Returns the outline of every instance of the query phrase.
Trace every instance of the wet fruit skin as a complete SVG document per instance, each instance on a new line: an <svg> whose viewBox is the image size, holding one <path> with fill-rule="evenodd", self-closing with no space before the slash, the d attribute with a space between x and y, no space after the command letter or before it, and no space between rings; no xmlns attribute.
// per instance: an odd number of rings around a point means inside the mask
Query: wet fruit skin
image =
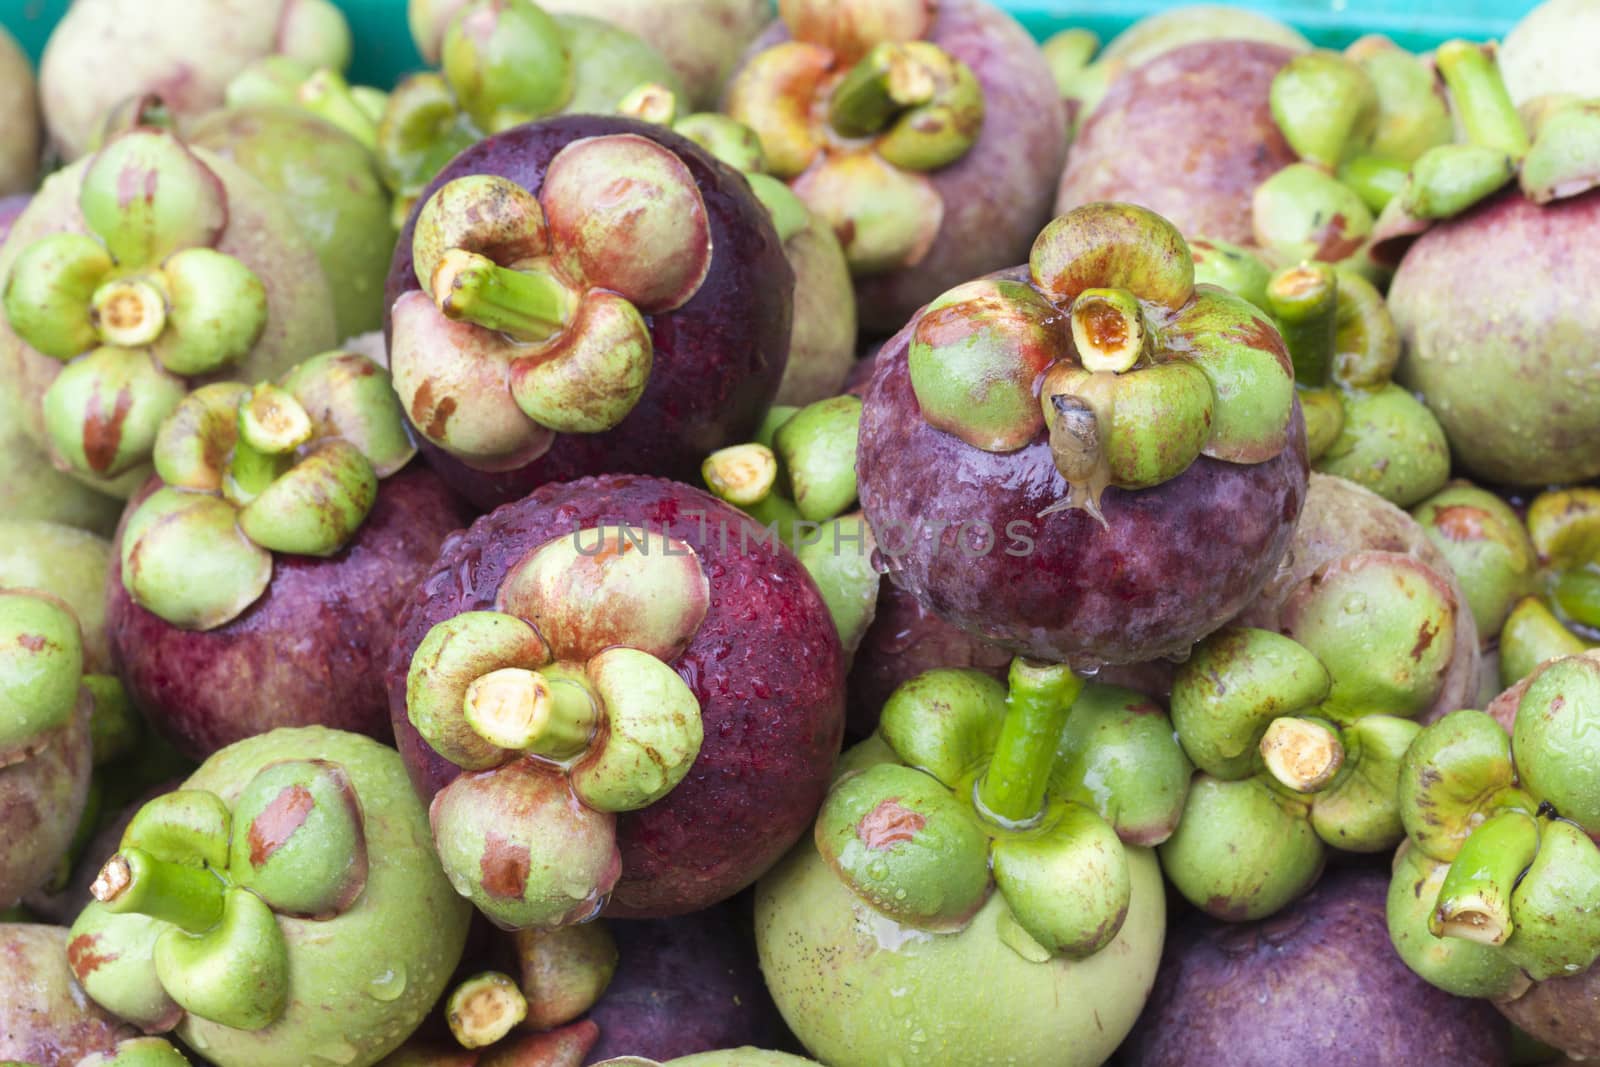
<svg viewBox="0 0 1600 1067"><path fill-rule="evenodd" d="M1458 466L1491 483L1531 486L1587 480L1600 473L1600 391L1592 356L1600 325L1591 286L1600 273L1600 193L1595 192L1539 206L1512 190L1434 228L1410 246L1396 273L1388 299L1407 352L1398 370L1399 382L1420 393L1443 425Z"/></svg>
<svg viewBox="0 0 1600 1067"><path fill-rule="evenodd" d="M685 653L670 664L694 693L702 710L704 737L697 760L675 789L655 805L617 817L617 836L624 869L604 914L620 918L645 918L689 912L733 895L770 867L809 828L826 790L843 733L844 659L833 623L812 581L787 549L772 551L761 526L704 492L656 478L609 476L547 486L480 519L462 535L449 541L400 619L386 673L395 738L420 794L428 800L460 772L423 741L409 722L405 700L407 674L413 654L432 625L463 612L491 609L505 573L535 547L583 529L631 524L681 540L696 552L711 583L711 608Z"/></svg>
<svg viewBox="0 0 1600 1067"><path fill-rule="evenodd" d="M538 195L548 162L566 145L581 138L623 133L635 134L667 146L683 160L699 185L710 223L713 254L703 286L685 305L667 314L646 317L655 356L649 382L640 401L617 426L601 434L560 434L548 452L521 468L494 473L472 469L422 439L422 453L456 490L484 511L523 496L539 485L607 472L640 472L697 483L699 465L706 455L727 444L748 439L775 395L786 364L792 317L793 274L770 221L741 176L687 140L657 126L621 118L588 115L559 117L512 129L482 141L457 157L418 198L421 205L443 184L469 174L492 174L512 180ZM411 253L416 211L400 234L384 297L386 309L404 293L419 289ZM393 341L385 311L386 340Z"/></svg>
<svg viewBox="0 0 1600 1067"><path fill-rule="evenodd" d="M667 919L618 922L609 925L619 950L619 967L604 995L586 1017L599 1026L599 1039L583 1062L590 1065L614 1056L632 1055L661 1060L743 1045L771 1048L783 1046L789 1036L762 980L749 927L738 900L699 912Z"/></svg>
<svg viewBox="0 0 1600 1067"><path fill-rule="evenodd" d="M1392 1064L1413 1062L1446 1063L1461 1067L1495 1067L1508 1061L1509 1031L1486 1003L1450 996L1409 972L1388 941L1385 912L1388 878L1382 868L1354 867L1332 871L1304 898L1271 919L1249 924L1224 923L1193 913L1173 923L1151 999L1122 1052L1123 1067L1262 1067L1297 1062Z"/></svg>
<svg viewBox="0 0 1600 1067"><path fill-rule="evenodd" d="M1031 36L1007 13L985 0L940 0L933 24L923 38L968 64L982 86L985 100L984 125L976 142L958 162L926 175L944 200L944 214L939 234L920 263L879 277L858 279L856 289L861 329L879 337L895 332L916 309L942 292L973 277L1023 259L1036 235L1050 217L1050 184L1066 157L1066 115L1048 67ZM780 21L757 39L751 54L791 37Z"/></svg>
<svg viewBox="0 0 1600 1067"><path fill-rule="evenodd" d="M1130 200L1169 218L1189 238L1200 236L1240 244L1253 244L1252 199L1257 185L1297 159L1271 117L1268 93L1274 75L1296 53L1282 46L1255 41L1227 40L1194 43L1166 52L1118 78L1083 126L1071 150L1056 199L1056 214L1095 200Z"/></svg>
<svg viewBox="0 0 1600 1067"><path fill-rule="evenodd" d="M114 552L107 590L107 616L113 654L130 694L152 723L185 754L200 759L228 744L280 726L324 725L388 739L387 703L381 673L401 605L437 555L448 534L465 524L469 515L433 472L416 463L382 483L373 509L350 544L329 559L277 554L269 590L237 619L215 630L202 632L178 628L135 604L121 581L120 550Z"/></svg>
<svg viewBox="0 0 1600 1067"><path fill-rule="evenodd" d="M978 450L923 420L911 387L907 353L910 324L881 350L862 416L857 463L863 509L878 529L880 551L889 537L889 576L950 622L1017 652L1053 659L1058 643L1075 647L1074 665L1084 669L1178 655L1250 603L1288 543L1305 495L1307 472L1302 419L1294 415L1289 443L1274 459L1248 466L1201 457L1181 475L1152 489L1132 492L1108 487L1100 501L1109 529L1078 508L1037 518L1066 494L1044 431L1016 453L997 454ZM939 551L898 552L895 529L928 531L940 520L954 530L964 523L985 522L994 533L994 551L969 559L948 531ZM1006 536L1009 523L1026 523L1036 543L1029 552Z"/></svg>
<svg viewBox="0 0 1600 1067"><path fill-rule="evenodd" d="M110 1052L118 1040L136 1036L136 1031L97 1007L76 984L68 965L67 929L61 927L15 923L0 925L0 1023L0 1062L15 1061L35 1067L72 1067L83 1057L96 1052Z"/></svg>

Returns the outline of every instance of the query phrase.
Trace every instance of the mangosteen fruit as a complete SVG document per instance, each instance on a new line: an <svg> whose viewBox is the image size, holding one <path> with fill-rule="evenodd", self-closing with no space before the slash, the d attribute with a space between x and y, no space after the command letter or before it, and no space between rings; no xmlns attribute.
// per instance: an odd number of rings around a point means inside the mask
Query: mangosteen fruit
<svg viewBox="0 0 1600 1067"><path fill-rule="evenodd" d="M66 928L45 925L9 923L0 925L0 960L4 960L6 981L0 981L0 1057L33 1067L76 1067L84 1057L113 1051L119 1041L136 1036L137 1031L109 1014L83 995L68 964L72 956Z"/></svg>
<svg viewBox="0 0 1600 1067"><path fill-rule="evenodd" d="M0 588L44 591L60 599L76 616L82 637L84 670L91 674L110 674L112 665L105 623L105 592L111 557L111 542L90 532L50 522L0 518Z"/></svg>
<svg viewBox="0 0 1600 1067"><path fill-rule="evenodd" d="M0 196L23 194L32 190L39 165L41 135L37 89L32 66L12 35L0 27L0 86L5 86L3 94L9 103L0 124Z"/></svg>
<svg viewBox="0 0 1600 1067"><path fill-rule="evenodd" d="M570 116L513 128L467 149L437 177L400 237L386 295L390 364L397 391L427 459L456 490L483 509L520 497L537 485L591 474L630 472L692 479L705 454L749 437L785 373L795 281L770 217L743 178L688 140L658 126L613 116Z"/></svg>
<svg viewBox="0 0 1600 1067"><path fill-rule="evenodd" d="M8 908L53 877L68 851L86 805L92 768L90 724L94 700L83 682L84 652L78 621L63 602L46 593L24 590L0 590L0 907Z"/></svg>
<svg viewBox="0 0 1600 1067"><path fill-rule="evenodd" d="M1501 496L1463 480L1456 480L1411 510L1431 542L1448 562L1460 584L1483 646L1497 642L1503 625L1517 603L1534 592L1538 583L1539 553L1521 517ZM1557 523L1545 524L1568 510L1552 498L1539 509L1547 547ZM1592 517L1600 521L1600 506L1596 507ZM1595 495L1595 505L1600 505L1600 493ZM1587 561L1574 559L1580 568Z"/></svg>
<svg viewBox="0 0 1600 1067"><path fill-rule="evenodd" d="M1559 96L1590 98L1600 95L1600 81L1592 64L1586 61L1586 44L1600 35L1600 12L1586 0L1546 0L1527 11L1499 44L1496 57L1512 101L1521 106L1542 97Z"/></svg>
<svg viewBox="0 0 1600 1067"><path fill-rule="evenodd" d="M1600 955L1600 852L1593 837L1600 831L1594 724L1600 712L1600 653L1589 652L1546 662L1496 702L1498 713L1511 712L1510 730L1492 714L1468 710L1454 712L1425 729L1402 762L1399 799L1409 845L1397 862L1387 908L1390 933L1405 963L1430 982L1457 995L1492 998L1513 1021L1537 1039L1581 1059L1600 1054L1600 1038L1586 1009L1595 999L1591 967Z"/></svg>
<svg viewBox="0 0 1600 1067"><path fill-rule="evenodd" d="M56 466L104 492L126 498L145 480L158 428L193 386L236 375L252 380L276 376L297 360L335 344L333 306L317 259L283 203L243 170L203 149L192 149L167 130L138 126L111 139L98 153L52 176L17 220L0 253L4 316L0 324L0 366L16 384L23 430L49 453ZM142 199L125 200L120 191L133 186L148 191Z"/></svg>
<svg viewBox="0 0 1600 1067"><path fill-rule="evenodd" d="M816 1062L786 1053L776 1052L750 1047L741 1047L697 1054L662 1062L639 1057L620 1057L604 1061L596 1067L797 1067L816 1066Z"/></svg>
<svg viewBox="0 0 1600 1067"><path fill-rule="evenodd" d="M1094 204L1057 218L1038 236L1028 267L960 286L939 297L882 348L863 409L857 463L861 504L890 577L947 621L1012 651L1090 669L1180 655L1247 605L1273 573L1290 541L1306 490L1305 442L1288 353L1277 330L1260 310L1221 288L1195 284L1189 249L1173 224L1133 204Z"/></svg>
<svg viewBox="0 0 1600 1067"><path fill-rule="evenodd" d="M922 305L950 286L1018 262L1049 214L1053 185L1066 155L1066 117L1048 64L1034 41L1012 16L984 0L848 0L787 0L779 5L780 23L769 29L727 87L722 109L758 132L772 176L788 182L795 193L834 230L854 275L861 327L880 336L895 331Z"/></svg>
<svg viewBox="0 0 1600 1067"><path fill-rule="evenodd" d="M757 885L756 942L769 989L790 1027L813 1055L837 1067L912 1061L934 1067L992 1061L1026 1065L1100 1065L1128 1032L1153 982L1165 922L1165 900L1151 847L1166 838L1179 818L1192 769L1160 707L1135 693L1085 683L1066 667L1018 658L1010 667L1008 685L974 670L933 670L903 685L888 702L876 735L847 752L809 840Z"/></svg>
<svg viewBox="0 0 1600 1067"><path fill-rule="evenodd" d="M387 676L396 738L430 811L436 841L451 882L497 924L507 928L554 927L606 914L622 918L680 915L728 898L768 869L803 834L822 799L842 735L844 656L824 600L794 555L751 519L700 490L654 478L609 476L544 486L522 501L500 508L451 541L400 616Z"/></svg>
<svg viewBox="0 0 1600 1067"><path fill-rule="evenodd" d="M316 252L332 294L338 338L347 338L382 327L382 297L395 237L389 197L369 149L345 131L303 109L269 105L242 105L211 112L185 129L189 145L208 150L238 165L279 196Z"/></svg>
<svg viewBox="0 0 1600 1067"><path fill-rule="evenodd" d="M317 66L341 70L349 63L352 41L343 14L331 0L268 0L242 5L223 0L87 0L73 4L53 29L40 64L40 94L51 143L64 159L74 160L90 151L106 115L127 100L149 93L159 94L175 117L197 116L220 105L229 80L258 57L281 53Z"/></svg>
<svg viewBox="0 0 1600 1067"><path fill-rule="evenodd" d="M1500 678L1507 687L1527 677L1538 665L1548 659L1575 654L1595 646L1600 639L1600 546L1600 489L1583 486L1543 492L1527 506L1525 532L1519 520L1511 529L1524 543L1511 542L1535 557L1537 570L1514 587L1513 592L1526 593L1510 608L1500 635Z"/></svg>
<svg viewBox="0 0 1600 1067"><path fill-rule="evenodd" d="M180 750L197 759L238 740L281 726L328 725L387 738L387 701L380 673L400 608L431 565L448 535L466 522L461 505L431 471L408 463L415 452L387 374L366 358L337 350L308 360L271 383L213 382L185 397L161 427L153 447L157 475L132 501L119 532L106 595L112 652L135 703Z"/></svg>
<svg viewBox="0 0 1600 1067"><path fill-rule="evenodd" d="M1293 1061L1384 1065L1433 1062L1473 1067L1500 1067L1509 1062L1510 1028L1483 1002L1449 996L1408 972L1387 938L1384 914L1387 879L1381 870L1357 867L1332 871L1302 899L1269 920L1244 924L1223 923L1194 912L1176 921L1168 937L1154 991L1118 1062L1127 1067L1265 1067Z"/></svg>
<svg viewBox="0 0 1600 1067"><path fill-rule="evenodd" d="M395 751L359 735L313 727L278 730L237 743L213 755L176 791L149 802L135 817L92 887L93 900L76 919L67 947L74 974L95 1003L149 1033L171 1032L220 1067L300 1064L333 1050L355 1067L374 1064L403 1041L438 999L463 949L470 910L452 891L428 842L426 817Z"/></svg>

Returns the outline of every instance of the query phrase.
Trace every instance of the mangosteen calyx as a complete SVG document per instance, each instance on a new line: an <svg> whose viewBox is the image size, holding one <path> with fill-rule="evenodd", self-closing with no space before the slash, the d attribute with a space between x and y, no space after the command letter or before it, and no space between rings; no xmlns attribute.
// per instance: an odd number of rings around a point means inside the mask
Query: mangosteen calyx
<svg viewBox="0 0 1600 1067"><path fill-rule="evenodd" d="M1175 824L1188 768L1162 715L1160 729L1144 731L1102 724L1077 741L1070 722L1085 684L1066 667L1017 658L1011 664L1008 689L983 672L935 669L903 685L885 705L876 754L838 779L816 822L815 842L822 857L855 894L878 913L909 928L948 932L963 929L996 887L1009 907L1003 938L1021 956L1037 963L1059 956L1081 960L1100 951L1117 936L1127 911L1131 884L1124 841L1152 844ZM1084 789L1093 757L1083 752L1103 743L1151 757L1146 767L1179 765L1177 790L1111 779ZM1100 721L1096 696L1082 702L1084 718ZM1136 811L1158 829L1133 824ZM1153 795L1161 811L1146 811Z"/></svg>
<svg viewBox="0 0 1600 1067"><path fill-rule="evenodd" d="M402 469L415 452L386 371L364 356L334 350L301 363L272 383L208 383L183 398L161 425L153 446L154 467L163 484L132 509L123 532L121 570L124 587L139 605L182 629L209 630L234 620L262 595L272 579L274 552L327 557L339 552L355 534L375 504L380 480Z"/></svg>
<svg viewBox="0 0 1600 1067"><path fill-rule="evenodd" d="M671 150L632 133L579 139L561 150L551 162L538 198L507 179L484 175L459 178L440 188L421 209L413 242L416 275L423 288L400 297L393 309L392 365L396 389L416 431L472 466L490 471L520 466L546 452L558 433L599 433L614 427L634 408L649 381L654 351L647 316L668 312L691 300L706 278L713 252L705 203L690 171Z"/></svg>
<svg viewBox="0 0 1600 1067"><path fill-rule="evenodd" d="M184 1012L230 1027L255 1031L271 1025L285 1011L289 990L289 950L277 916L326 921L350 910L366 889L368 859L361 802L343 766L312 758L281 761L264 767L247 783L231 807L210 790L184 789L156 798L139 811L125 832L120 849L102 868L90 891L107 914L146 916L156 927L112 925L98 935L101 950L121 935L139 943L127 945L129 957L149 955L160 990L153 995L177 1007L158 1029L170 1028ZM114 970L88 984L91 995L109 1007L151 997L142 968Z"/></svg>
<svg viewBox="0 0 1600 1067"><path fill-rule="evenodd" d="M1239 464L1257 464L1277 456L1287 444L1295 390L1292 364L1277 330L1248 302L1214 286L1195 286L1192 254L1178 230L1157 214L1132 205L1097 202L1055 219L1039 236L1031 252L1028 281L980 280L955 287L931 303L914 328L908 351L910 380L925 421L977 448L1000 453L1021 449L1047 429L1055 464L1071 492L1051 510L1081 508L1101 520L1099 497L1105 488L1146 489L1181 475L1201 454Z"/></svg>
<svg viewBox="0 0 1600 1067"><path fill-rule="evenodd" d="M1402 929L1426 954L1403 952L1412 967L1437 986L1467 995L1515 997L1535 982L1582 973L1600 956L1600 850L1593 839L1600 826L1595 779L1596 737L1600 737L1600 657L1587 653L1549 661L1531 675L1518 702L1511 735L1486 712L1456 711L1423 730L1403 761L1399 785L1400 812L1428 894L1411 922L1426 929ZM1495 988L1483 988L1484 974L1497 975Z"/></svg>
<svg viewBox="0 0 1600 1067"><path fill-rule="evenodd" d="M932 5L923 0L840 4L799 0L784 5L781 14L793 38L757 54L728 88L727 113L757 132L769 174L791 183L797 195L838 233L852 235L844 244L852 274L864 276L916 265L928 253L945 214L942 197L924 175L955 164L973 147L983 126L985 105L982 87L968 65L923 38L933 22Z"/></svg>
<svg viewBox="0 0 1600 1067"><path fill-rule="evenodd" d="M250 352L267 324L267 297L261 279L242 262L214 248L228 222L228 203L221 179L169 131L141 126L114 138L88 163L77 202L88 233L57 233L39 239L22 251L4 283L3 306L11 327L33 349L66 364L43 396L45 429L58 462L78 472L112 478L148 460L160 424L186 394L189 379L221 370Z"/></svg>
<svg viewBox="0 0 1600 1067"><path fill-rule="evenodd" d="M28 760L60 737L76 715L86 694L82 688L84 650L79 624L70 609L50 594L30 590L0 590L0 707L6 710L0 718L0 770Z"/></svg>
<svg viewBox="0 0 1600 1067"><path fill-rule="evenodd" d="M505 928L553 927L593 918L616 883L621 865L615 834L615 814L645 808L670 793L694 763L703 738L700 703L668 663L680 656L702 624L710 605L709 582L693 549L679 541L641 527L616 526L581 530L538 546L509 570L492 611L465 612L434 625L413 655L406 684L409 721L436 751L465 770L433 800L430 818L445 870L456 890Z"/></svg>
<svg viewBox="0 0 1600 1067"><path fill-rule="evenodd" d="M353 86L338 72L327 67L315 68L288 55L273 55L257 60L230 81L225 92L225 102L230 108L257 105L292 107L306 111L337 127L371 151L378 149L378 126L387 103L388 94L368 86Z"/></svg>

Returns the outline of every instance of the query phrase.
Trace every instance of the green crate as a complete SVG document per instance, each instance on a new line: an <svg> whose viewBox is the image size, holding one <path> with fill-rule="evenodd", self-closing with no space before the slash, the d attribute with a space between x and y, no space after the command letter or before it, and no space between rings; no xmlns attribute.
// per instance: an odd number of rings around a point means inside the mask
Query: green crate
<svg viewBox="0 0 1600 1067"><path fill-rule="evenodd" d="M1534 6L1533 0L1274 0L1268 3L1243 3L1295 25L1317 43L1340 47L1366 32L1384 33L1410 49L1424 50L1453 37L1481 39L1502 36L1516 20ZM386 86L421 64L404 21L406 0L340 0L350 20L356 44L352 77L362 83ZM1107 40L1138 18L1179 4L1172 0L1007 0L1001 3L1041 38L1069 25L1089 28ZM51 29L70 0L0 0L0 21L37 58Z"/></svg>

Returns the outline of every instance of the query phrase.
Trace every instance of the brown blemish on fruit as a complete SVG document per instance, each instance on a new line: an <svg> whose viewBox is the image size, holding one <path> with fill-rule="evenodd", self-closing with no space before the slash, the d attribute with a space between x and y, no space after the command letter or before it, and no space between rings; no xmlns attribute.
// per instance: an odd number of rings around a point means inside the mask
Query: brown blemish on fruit
<svg viewBox="0 0 1600 1067"><path fill-rule="evenodd" d="M1453 542L1477 541L1485 539L1485 522L1489 517L1488 513L1479 508L1463 505L1454 505L1439 509L1434 518L1434 525L1442 535Z"/></svg>
<svg viewBox="0 0 1600 1067"><path fill-rule="evenodd" d="M43 636L34 634L25 634L20 636L18 640L22 647L31 652L40 652L46 647L47 641Z"/></svg>
<svg viewBox="0 0 1600 1067"><path fill-rule="evenodd" d="M105 473L115 460L121 437L121 430L131 406L132 397L130 390L124 388L118 392L114 408L108 416L103 409L98 395L86 416L82 433L84 452L91 469L97 473Z"/></svg>
<svg viewBox="0 0 1600 1067"><path fill-rule="evenodd" d="M531 856L527 846L513 841L492 830L486 835L483 853L480 862L481 885L490 896L501 899L520 899L525 893L530 872Z"/></svg>
<svg viewBox="0 0 1600 1067"><path fill-rule="evenodd" d="M870 849L882 851L887 850L895 844L912 840L926 826L926 817L900 805L897 797L884 799L857 824L857 837Z"/></svg>
<svg viewBox="0 0 1600 1067"><path fill-rule="evenodd" d="M260 868L303 824L316 803L313 795L302 785L293 785L283 789L251 823L247 835L251 864Z"/></svg>
<svg viewBox="0 0 1600 1067"><path fill-rule="evenodd" d="M80 983L100 967L115 961L119 955L115 953L99 953L95 951L97 939L95 935L81 934L69 941L67 948L67 957L69 965Z"/></svg>
<svg viewBox="0 0 1600 1067"><path fill-rule="evenodd" d="M1231 339L1248 348L1272 353L1286 372L1293 374L1292 361L1280 334L1276 328L1262 318L1252 317L1248 325L1241 325L1235 330Z"/></svg>
<svg viewBox="0 0 1600 1067"><path fill-rule="evenodd" d="M1420 628L1417 640L1411 651L1412 658L1419 661L1422 656L1430 647L1438 633L1438 627L1424 620Z"/></svg>

